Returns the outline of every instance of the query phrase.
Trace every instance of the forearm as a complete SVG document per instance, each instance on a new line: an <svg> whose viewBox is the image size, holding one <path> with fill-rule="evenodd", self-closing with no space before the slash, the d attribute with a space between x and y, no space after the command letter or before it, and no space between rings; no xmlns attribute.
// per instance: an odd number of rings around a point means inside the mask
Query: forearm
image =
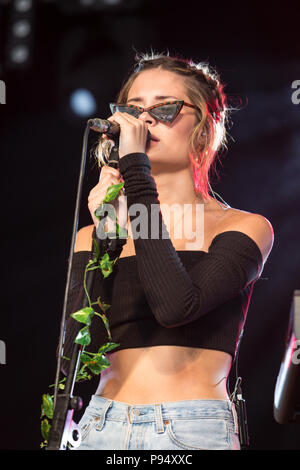
<svg viewBox="0 0 300 470"><path fill-rule="evenodd" d="M144 227L142 238L133 234L140 280L150 307L156 319L164 327L174 327L194 321L214 308L236 295L255 279L261 259L261 255L257 246L247 235L237 231L226 232L213 240L208 253L198 252L199 260L188 273L183 265L171 241L159 209L159 200L155 182L151 174L151 165L146 154L128 154L120 160L120 170L124 179L124 185L131 223L134 224L135 215L131 210L133 204L141 204L141 214L139 218L140 225ZM157 215L158 227L154 227L155 237L151 236L152 221L151 216L152 212Z"/></svg>
<svg viewBox="0 0 300 470"><path fill-rule="evenodd" d="M142 233L142 237L138 237L137 233L133 233L138 268L141 281L150 306L158 322L164 326L174 326L191 321L198 309L199 301L197 292L194 288L193 283L174 248L161 214L156 184L150 172L151 168L148 158L145 154L131 154L120 159L120 169L124 179L124 184L131 224L133 225L135 217L132 210L133 204L141 204L139 219ZM154 232L155 237L151 238Z"/></svg>

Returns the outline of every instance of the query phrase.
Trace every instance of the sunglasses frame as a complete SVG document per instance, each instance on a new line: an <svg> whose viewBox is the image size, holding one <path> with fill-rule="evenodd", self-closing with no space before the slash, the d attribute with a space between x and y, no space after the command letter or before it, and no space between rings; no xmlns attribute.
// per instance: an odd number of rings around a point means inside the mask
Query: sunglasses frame
<svg viewBox="0 0 300 470"><path fill-rule="evenodd" d="M143 112L147 112L155 119L159 121L164 122L172 123L176 118L179 114L182 109L183 106L187 106L198 110L200 109L196 106L192 104L188 103L183 100L175 100L171 101L167 101L159 103L158 103L147 108L143 108L143 107L136 105L122 103L110 103L110 109L113 115L115 111L114 108L116 106L121 106L130 108L138 110L140 113L139 115L143 113ZM172 119L173 120L162 119L158 117L153 113L151 111L156 108L168 105L170 105L170 104L174 105L174 104L178 105L176 113Z"/></svg>

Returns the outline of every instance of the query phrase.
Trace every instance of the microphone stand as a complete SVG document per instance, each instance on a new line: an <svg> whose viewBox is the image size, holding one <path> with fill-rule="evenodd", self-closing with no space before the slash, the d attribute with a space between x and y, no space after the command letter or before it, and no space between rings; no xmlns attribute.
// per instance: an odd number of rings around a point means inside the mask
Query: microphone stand
<svg viewBox="0 0 300 470"><path fill-rule="evenodd" d="M79 427L73 420L74 411L82 408L82 399L79 397L74 397L73 392L83 346L74 343L68 369L65 386L63 393L58 393L61 367L61 362L63 354L63 347L65 334L66 314L67 303L69 292L74 250L78 225L83 182L86 163L87 145L90 126L87 124L84 134L80 172L78 184L71 245L68 266L60 334L58 358L55 383L54 392L54 409L52 422L48 441L47 450L67 450L69 444L76 448L81 444L81 435ZM89 293L91 292L94 279L95 270L91 270L87 274L86 288ZM113 151L115 159L109 165L116 168L118 166L116 154ZM88 306L88 301L86 295L82 307ZM97 255L93 251L93 257Z"/></svg>

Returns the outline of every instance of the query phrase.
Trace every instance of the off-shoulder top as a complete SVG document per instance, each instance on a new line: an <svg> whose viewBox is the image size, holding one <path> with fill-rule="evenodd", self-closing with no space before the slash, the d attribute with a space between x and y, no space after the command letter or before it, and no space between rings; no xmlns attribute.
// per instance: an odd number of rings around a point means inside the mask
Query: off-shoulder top
<svg viewBox="0 0 300 470"><path fill-rule="evenodd" d="M254 240L241 231L231 230L217 234L212 241L207 252L203 251L176 251L170 239L161 236L154 239L150 237L134 239L136 255L118 258L110 275L104 279L100 271L96 271L90 298L95 301L100 295L100 300L111 307L106 311L113 342L121 344L114 351L131 348L141 348L162 345L171 345L218 350L226 352L234 357L240 333L245 322L254 284L259 278L263 261L261 252ZM124 180L124 186L128 208L134 203L143 203L150 209L151 204L159 204L155 182L151 175L151 167L147 154L128 154L120 160L119 167ZM74 252L72 275L67 309L69 314L81 309L84 295L83 284L84 269L92 255L89 251ZM92 342L87 349L95 353L107 341L107 333L101 318L94 318L91 329ZM78 330L82 326L70 317L67 323L64 355L68 355ZM125 240L112 240L109 253L111 258L120 256ZM166 230L162 216L159 211L160 229ZM93 237L97 236L94 228ZM130 215L131 222L134 217Z"/></svg>

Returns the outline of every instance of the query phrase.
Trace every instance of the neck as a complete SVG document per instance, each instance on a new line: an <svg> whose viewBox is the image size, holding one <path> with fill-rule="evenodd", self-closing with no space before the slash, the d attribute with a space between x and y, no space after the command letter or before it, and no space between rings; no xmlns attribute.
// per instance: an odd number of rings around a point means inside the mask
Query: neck
<svg viewBox="0 0 300 470"><path fill-rule="evenodd" d="M205 202L201 195L195 193L192 172L190 168L185 168L174 173L164 172L151 172L156 184L160 203L170 205L177 203L182 205L187 204L191 204L196 202L201 203L205 203Z"/></svg>

